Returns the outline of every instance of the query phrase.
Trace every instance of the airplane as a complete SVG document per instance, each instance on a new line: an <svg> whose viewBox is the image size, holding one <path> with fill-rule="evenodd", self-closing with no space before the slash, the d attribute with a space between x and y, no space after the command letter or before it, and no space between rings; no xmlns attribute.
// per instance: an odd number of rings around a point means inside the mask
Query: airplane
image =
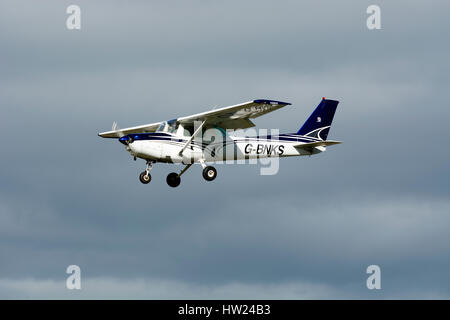
<svg viewBox="0 0 450 320"><path fill-rule="evenodd" d="M147 184L151 181L150 171L155 163L181 163L186 166L179 173L173 172L168 175L166 181L170 187L176 187L180 184L182 175L195 163L199 163L203 169L203 178L207 181L213 181L217 176L217 170L206 163L234 160L253 159L272 157L284 157L314 155L325 151L327 146L338 144L343 142L327 139L331 124L339 101L322 98L320 103L299 130L295 133L260 136L239 136L231 134L230 131L254 127L253 119L291 104L291 103L273 100L259 99L188 116L154 123L120 129L114 121L112 131L102 132L97 135L104 138L117 138L125 147L135 160L139 158L146 160L146 168L139 176L140 183Z"/></svg>

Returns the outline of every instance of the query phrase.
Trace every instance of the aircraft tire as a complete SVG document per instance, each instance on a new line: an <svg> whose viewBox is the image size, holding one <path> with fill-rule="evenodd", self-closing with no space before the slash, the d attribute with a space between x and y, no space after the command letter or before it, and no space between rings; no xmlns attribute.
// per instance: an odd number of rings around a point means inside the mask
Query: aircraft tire
<svg viewBox="0 0 450 320"><path fill-rule="evenodd" d="M217 176L217 171L214 167L210 166L207 166L207 167L203 169L203 176L205 180L209 181L213 181Z"/></svg>
<svg viewBox="0 0 450 320"><path fill-rule="evenodd" d="M146 171L142 171L144 172L140 173L139 178L140 182L144 184L148 184L151 180L151 176L149 172L148 175Z"/></svg>
<svg viewBox="0 0 450 320"><path fill-rule="evenodd" d="M168 185L171 187L175 188L176 187L180 184L181 180L177 173L173 172L168 175L166 180Z"/></svg>

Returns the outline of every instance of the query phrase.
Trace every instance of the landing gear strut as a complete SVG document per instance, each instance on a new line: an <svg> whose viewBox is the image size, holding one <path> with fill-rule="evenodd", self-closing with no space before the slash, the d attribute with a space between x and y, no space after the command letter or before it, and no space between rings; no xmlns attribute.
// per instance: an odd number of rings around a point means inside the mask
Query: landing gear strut
<svg viewBox="0 0 450 320"><path fill-rule="evenodd" d="M146 170L140 173L139 178L140 182L144 184L148 184L151 180L150 170L152 169L153 165L154 164L150 161L147 161L147 165Z"/></svg>
<svg viewBox="0 0 450 320"><path fill-rule="evenodd" d="M179 173L173 172L168 175L166 179L168 185L174 188L180 185L181 181L181 176L190 168L192 164L187 164L183 170ZM199 161L203 168L203 173L202 171L203 178L207 181L213 181L217 176L217 171L214 167L210 166L206 166L205 161ZM147 161L147 166L144 171L140 173L139 178L140 182L144 184L148 184L152 178L150 174L150 170L152 169L154 161Z"/></svg>

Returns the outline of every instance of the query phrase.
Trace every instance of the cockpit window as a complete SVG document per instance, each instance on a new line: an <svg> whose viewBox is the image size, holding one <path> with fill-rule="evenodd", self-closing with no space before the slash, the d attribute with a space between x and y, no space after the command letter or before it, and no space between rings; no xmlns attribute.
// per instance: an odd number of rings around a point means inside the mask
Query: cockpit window
<svg viewBox="0 0 450 320"><path fill-rule="evenodd" d="M166 128L167 122L165 121L161 123L161 124L156 131L157 132L164 132Z"/></svg>
<svg viewBox="0 0 450 320"><path fill-rule="evenodd" d="M174 133L177 131L177 127L176 122L169 122L165 121L161 123L161 124L156 131L157 132L163 132Z"/></svg>
<svg viewBox="0 0 450 320"><path fill-rule="evenodd" d="M174 121L173 123L169 124L167 132L168 131L170 133L175 133L177 129L176 124Z"/></svg>

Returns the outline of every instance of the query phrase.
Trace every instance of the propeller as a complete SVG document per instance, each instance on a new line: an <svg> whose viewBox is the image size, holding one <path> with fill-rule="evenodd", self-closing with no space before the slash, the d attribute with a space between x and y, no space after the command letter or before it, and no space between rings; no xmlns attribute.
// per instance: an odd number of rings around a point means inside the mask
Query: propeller
<svg viewBox="0 0 450 320"><path fill-rule="evenodd" d="M121 130L120 132L120 127L119 127L117 122L115 120L112 125L112 131L119 131L119 138L123 137L125 135Z"/></svg>
<svg viewBox="0 0 450 320"><path fill-rule="evenodd" d="M128 139L120 139L126 135L121 131L121 130L116 121L114 121L112 125L112 130L114 131L118 131L119 137L119 141L124 142L128 145L130 144L134 141L133 137L129 136L128 135Z"/></svg>

